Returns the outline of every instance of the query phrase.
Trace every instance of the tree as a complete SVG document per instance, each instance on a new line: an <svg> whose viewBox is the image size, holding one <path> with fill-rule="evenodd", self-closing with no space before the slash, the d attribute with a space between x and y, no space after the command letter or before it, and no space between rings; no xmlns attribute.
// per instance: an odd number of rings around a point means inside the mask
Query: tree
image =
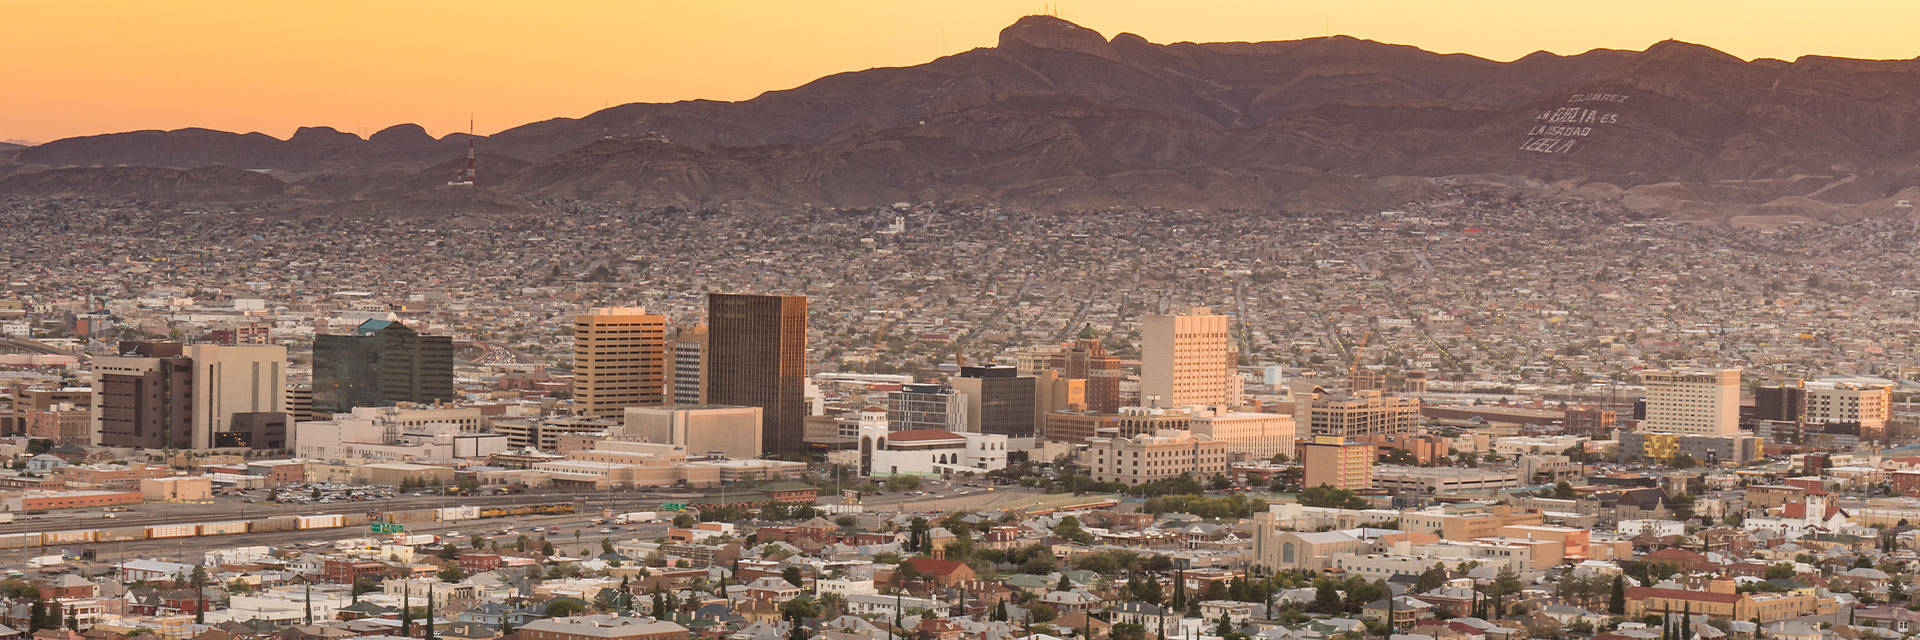
<svg viewBox="0 0 1920 640"><path fill-rule="evenodd" d="M1341 596L1336 585L1330 578L1321 578L1314 581L1315 597L1309 609L1318 613L1334 614L1342 612L1344 608Z"/></svg>
<svg viewBox="0 0 1920 640"><path fill-rule="evenodd" d="M909 538L905 547L907 551L924 552L932 551L928 547L929 526L927 520L923 517L914 517L910 523L909 528Z"/></svg>
<svg viewBox="0 0 1920 640"><path fill-rule="evenodd" d="M227 585L227 592L233 595L251 595L253 591L252 584L240 578L236 578Z"/></svg>
<svg viewBox="0 0 1920 640"><path fill-rule="evenodd" d="M1623 576L1615 575L1612 582L1608 605L1608 613L1615 615L1624 615L1626 602L1625 595L1625 581Z"/></svg>
<svg viewBox="0 0 1920 640"><path fill-rule="evenodd" d="M403 599L401 609L400 630L403 637L411 637L412 633L413 619L412 609L410 595L410 587L403 587Z"/></svg>
<svg viewBox="0 0 1920 640"><path fill-rule="evenodd" d="M1049 605L1043 603L1035 602L1028 605L1028 610L1030 615L1029 622L1034 624L1043 623L1053 620L1058 616L1058 611Z"/></svg>
<svg viewBox="0 0 1920 640"><path fill-rule="evenodd" d="M1064 516L1054 529L1055 533L1068 540L1082 544L1091 544L1094 540L1093 536L1081 527L1076 517L1072 516Z"/></svg>
<svg viewBox="0 0 1920 640"><path fill-rule="evenodd" d="M1577 494L1574 490L1571 484L1566 481L1560 481L1555 484L1553 492L1554 499L1569 500L1577 499Z"/></svg>
<svg viewBox="0 0 1920 640"><path fill-rule="evenodd" d="M1429 568L1419 576L1414 587L1414 593L1425 593L1439 588L1444 585L1448 576L1443 564L1437 562L1433 567Z"/></svg>
<svg viewBox="0 0 1920 640"><path fill-rule="evenodd" d="M586 608L584 603L571 598L558 598L549 602L543 610L545 616L551 618L561 618L573 616L583 612ZM662 615L656 612L656 616Z"/></svg>
<svg viewBox="0 0 1920 640"><path fill-rule="evenodd" d="M1301 504L1314 507L1359 509L1371 508L1371 503L1365 499L1360 497L1350 490L1337 488L1324 484L1319 486L1307 488L1299 494L1298 499Z"/></svg>
<svg viewBox="0 0 1920 640"><path fill-rule="evenodd" d="M1111 626L1109 633L1109 640L1145 640L1146 630L1143 625L1132 623L1123 622Z"/></svg>
<svg viewBox="0 0 1920 640"><path fill-rule="evenodd" d="M804 587L804 580L801 571L797 566L790 566L782 569L782 578L789 583L796 587Z"/></svg>
<svg viewBox="0 0 1920 640"><path fill-rule="evenodd" d="M458 564L448 564L441 569L437 575L438 580L449 583L458 583L466 577L464 572Z"/></svg>
<svg viewBox="0 0 1920 640"><path fill-rule="evenodd" d="M553 544L549 541L543 540L541 545L540 554L544 556L551 556L555 554L555 549Z"/></svg>

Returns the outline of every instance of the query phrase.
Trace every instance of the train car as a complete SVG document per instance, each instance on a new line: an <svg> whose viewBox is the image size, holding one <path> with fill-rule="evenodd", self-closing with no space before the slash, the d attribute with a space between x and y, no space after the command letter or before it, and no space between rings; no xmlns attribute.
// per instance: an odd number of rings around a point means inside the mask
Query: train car
<svg viewBox="0 0 1920 640"><path fill-rule="evenodd" d="M253 533L265 533L291 531L299 528L299 519L295 516L274 516L253 521L249 525L249 531Z"/></svg>
<svg viewBox="0 0 1920 640"><path fill-rule="evenodd" d="M450 522L476 519L480 517L480 509L473 506L463 506L459 507L449 507L439 509L438 519L443 522Z"/></svg>
<svg viewBox="0 0 1920 640"><path fill-rule="evenodd" d="M165 539L191 537L197 534L198 524L170 524L168 525L155 525L147 527L148 539Z"/></svg>
<svg viewBox="0 0 1920 640"><path fill-rule="evenodd" d="M325 515L297 516L297 528L301 530L336 528L344 527L344 514L328 514Z"/></svg>
<svg viewBox="0 0 1920 640"><path fill-rule="evenodd" d="M485 507L480 510L480 518L496 518L510 516L508 508L495 506L496 507Z"/></svg>
<svg viewBox="0 0 1920 640"><path fill-rule="evenodd" d="M32 532L34 533L21 533L0 535L0 549L21 549L41 546L42 533Z"/></svg>
<svg viewBox="0 0 1920 640"><path fill-rule="evenodd" d="M406 510L389 512L387 521L408 524L433 522L438 521L439 509L426 509Z"/></svg>
<svg viewBox="0 0 1920 640"><path fill-rule="evenodd" d="M42 534L42 546L53 545L87 543L97 542L99 530L91 529L84 530L74 530L47 532Z"/></svg>
<svg viewBox="0 0 1920 640"><path fill-rule="evenodd" d="M139 526L129 526L100 529L97 538L98 542L117 542L143 540L148 539L147 527Z"/></svg>
<svg viewBox="0 0 1920 640"><path fill-rule="evenodd" d="M205 523L198 525L197 535L203 536L226 535L236 535L248 533L248 523L244 521L226 521L222 522Z"/></svg>
<svg viewBox="0 0 1920 640"><path fill-rule="evenodd" d="M363 513L352 513L343 515L343 527L362 527L368 525L375 520L373 514Z"/></svg>

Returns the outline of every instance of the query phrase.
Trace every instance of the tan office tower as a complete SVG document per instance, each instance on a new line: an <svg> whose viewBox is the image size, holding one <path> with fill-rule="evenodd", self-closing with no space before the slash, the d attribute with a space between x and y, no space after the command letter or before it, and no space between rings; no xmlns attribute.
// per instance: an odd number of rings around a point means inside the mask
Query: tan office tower
<svg viewBox="0 0 1920 640"><path fill-rule="evenodd" d="M804 296L763 295L714 293L708 295L708 376L706 382L708 401L713 404L760 407L763 411L763 449L767 455L801 452L804 448L805 419L810 412L805 395L806 362L807 300Z"/></svg>
<svg viewBox="0 0 1920 640"><path fill-rule="evenodd" d="M1642 431L1724 436L1739 435L1740 379L1741 371L1737 369L1714 370L1671 370L1642 372L1642 379L1646 386L1646 419L1639 424Z"/></svg>
<svg viewBox="0 0 1920 640"><path fill-rule="evenodd" d="M707 370L708 330L704 324L676 329L669 342L669 352L672 358L672 365L669 369L668 396L675 406L700 406L706 404L705 382Z"/></svg>
<svg viewBox="0 0 1920 640"><path fill-rule="evenodd" d="M625 407L658 406L664 403L666 375L666 322L664 316L649 313L639 308L592 308L589 313L576 315L574 330L574 414L592 418L623 419Z"/></svg>
<svg viewBox="0 0 1920 640"><path fill-rule="evenodd" d="M1229 385L1236 371L1229 333L1228 316L1213 315L1207 307L1195 307L1187 315L1150 315L1143 318L1142 332L1141 404L1162 407L1182 407L1192 405L1226 405L1229 400Z"/></svg>

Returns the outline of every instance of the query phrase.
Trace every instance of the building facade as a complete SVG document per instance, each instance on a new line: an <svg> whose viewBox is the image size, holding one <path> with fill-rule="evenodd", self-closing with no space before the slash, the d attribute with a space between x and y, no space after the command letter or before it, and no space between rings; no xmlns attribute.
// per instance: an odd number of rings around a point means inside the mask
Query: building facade
<svg viewBox="0 0 1920 640"><path fill-rule="evenodd" d="M592 418L621 419L627 407L662 405L665 401L666 364L666 323L664 317L638 308L595 308L574 318L574 403L576 415Z"/></svg>
<svg viewBox="0 0 1920 640"><path fill-rule="evenodd" d="M1144 434L1128 438L1097 437L1087 440L1088 448L1081 455L1095 481L1136 485L1188 474L1198 478L1224 473L1228 463L1227 444L1207 437L1180 430L1166 430L1153 434Z"/></svg>
<svg viewBox="0 0 1920 640"><path fill-rule="evenodd" d="M953 386L966 400L966 432L1003 435L1014 438L1032 438L1036 431L1036 383L1033 377L1018 375L1017 368L1001 366L961 367L960 376L953 379Z"/></svg>
<svg viewBox="0 0 1920 640"><path fill-rule="evenodd" d="M1376 391L1366 391L1348 395L1317 395L1310 400L1307 408L1310 436L1378 439L1419 431L1420 404L1417 399L1389 396Z"/></svg>
<svg viewBox="0 0 1920 640"><path fill-rule="evenodd" d="M1300 446L1304 487L1330 486L1337 489L1362 490L1371 488L1374 457L1374 447L1370 443L1352 442L1338 436L1316 436L1313 440Z"/></svg>
<svg viewBox="0 0 1920 640"><path fill-rule="evenodd" d="M341 335L327 334L316 335L313 347L313 406L319 411L344 412L358 406L386 406L399 402L428 403L450 401L454 398L452 379L453 345L450 337L423 335L401 323L387 320L369 320L356 327L353 333Z"/></svg>
<svg viewBox="0 0 1920 640"><path fill-rule="evenodd" d="M773 454L804 451L804 418L810 413L805 395L807 315L807 298L799 296L714 293L708 296L709 346L707 392L709 401L716 404L760 407L763 411L763 451Z"/></svg>
<svg viewBox="0 0 1920 640"><path fill-rule="evenodd" d="M1213 314L1206 307L1195 307L1184 315L1148 315L1142 321L1141 405L1166 407L1201 405L1224 405L1229 403L1231 382L1237 378L1237 365L1231 343L1229 318Z"/></svg>
<svg viewBox="0 0 1920 640"><path fill-rule="evenodd" d="M704 324L688 327L683 327L675 331L669 341L669 347L672 363L669 373L670 398L675 405L705 405L707 401L705 382L707 367L708 331Z"/></svg>
<svg viewBox="0 0 1920 640"><path fill-rule="evenodd" d="M1740 369L1714 370L1668 370L1642 372L1642 379L1646 386L1646 415L1639 428L1645 431L1724 436L1737 435L1739 431Z"/></svg>

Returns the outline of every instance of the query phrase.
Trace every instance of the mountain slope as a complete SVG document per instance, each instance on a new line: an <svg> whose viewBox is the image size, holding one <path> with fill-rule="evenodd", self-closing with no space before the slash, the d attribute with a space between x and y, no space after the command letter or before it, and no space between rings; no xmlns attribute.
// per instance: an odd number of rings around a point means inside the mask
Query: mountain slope
<svg viewBox="0 0 1920 640"><path fill-rule="evenodd" d="M1920 178L1920 62L1823 58L1744 61L1701 46L1669 41L1640 52L1597 50L1569 57L1540 52L1508 63L1342 37L1279 42L1154 44L1129 33L1110 38L1055 18L1032 15L1003 30L997 44L916 65L837 74L740 102L692 101L617 106L582 117L529 123L479 140L482 201L497 204L566 198L693 206L721 204L862 206L909 199L994 201L1052 207L1151 206L1304 210L1381 205L1420 194L1434 177L1508 175L1544 183L1597 183L1659 198L1778 208L1874 207ZM57 167L155 167L176 170L218 166L263 170L290 199L406 203L441 191L465 154L466 135L434 139L416 126L402 124L365 139L326 128L305 128L287 140L206 130L144 131L60 140L11 152L15 163L0 193L87 192L86 179L115 194L145 183L155 190L218 197L218 190L172 188L161 173L139 177L97 171L24 179ZM234 183L237 196L253 199L275 188L249 178Z"/></svg>

